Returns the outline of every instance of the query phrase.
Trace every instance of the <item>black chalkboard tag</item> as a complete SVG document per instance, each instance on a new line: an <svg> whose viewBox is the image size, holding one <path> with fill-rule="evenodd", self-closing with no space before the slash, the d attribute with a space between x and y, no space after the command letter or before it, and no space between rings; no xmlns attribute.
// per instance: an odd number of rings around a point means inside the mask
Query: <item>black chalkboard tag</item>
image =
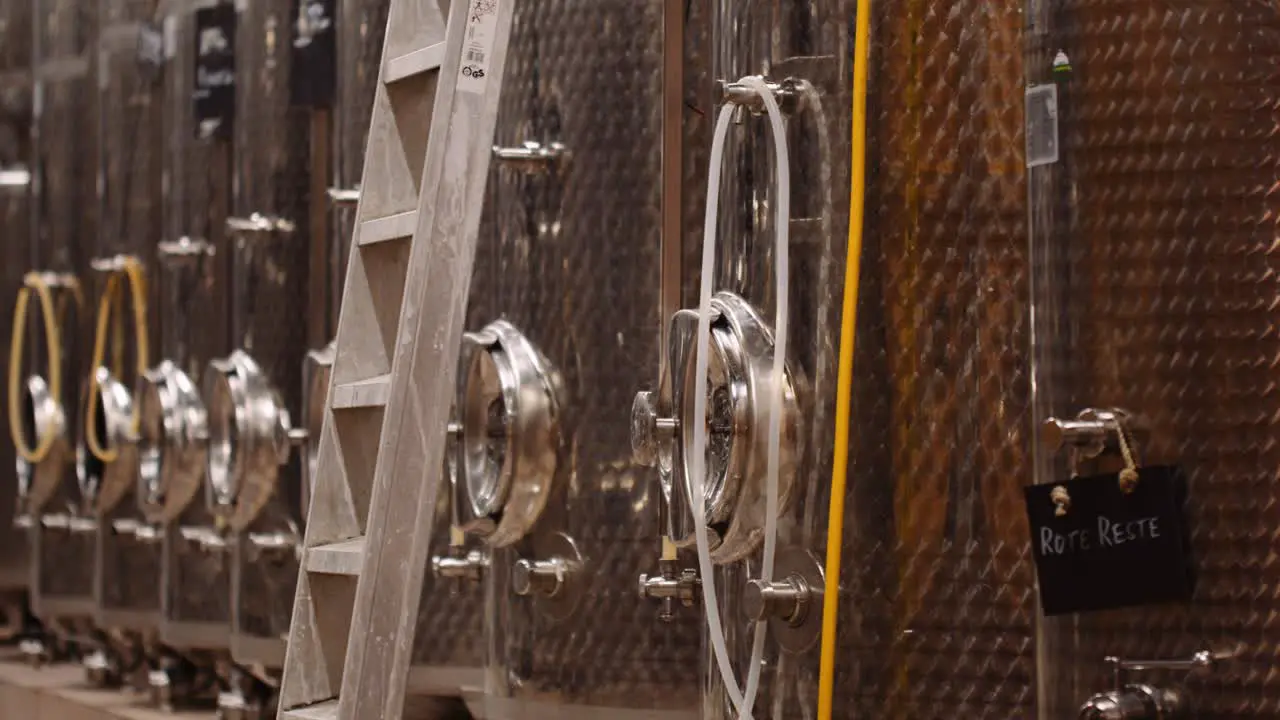
<svg viewBox="0 0 1280 720"><path fill-rule="evenodd" d="M1186 481L1181 472L1173 466L1140 467L1138 482L1129 494L1122 491L1118 474L1106 474L1026 487L1025 496L1042 608L1046 616L1189 600L1195 586L1188 528L1185 521Z"/></svg>
<svg viewBox="0 0 1280 720"><path fill-rule="evenodd" d="M195 52L193 101L196 138L201 139L230 139L235 107L235 34L237 19L235 6L225 2L195 10Z"/></svg>
<svg viewBox="0 0 1280 720"><path fill-rule="evenodd" d="M312 108L326 107L333 104L336 91L336 0L294 0L294 16L291 51L290 90L292 105Z"/></svg>

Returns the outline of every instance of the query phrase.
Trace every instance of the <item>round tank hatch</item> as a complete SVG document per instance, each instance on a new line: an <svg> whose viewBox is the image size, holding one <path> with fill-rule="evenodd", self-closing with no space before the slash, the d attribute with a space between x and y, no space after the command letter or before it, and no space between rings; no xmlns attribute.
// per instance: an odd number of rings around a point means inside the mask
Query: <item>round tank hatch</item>
<svg viewBox="0 0 1280 720"><path fill-rule="evenodd" d="M702 498L695 499L691 465L694 426L695 358L698 312L684 309L673 315L668 341L668 369L657 393L641 393L633 407L632 428L636 462L657 467L672 508L666 530L679 547L695 545L695 507L709 530L712 560L723 564L741 559L756 549L763 539L766 510L766 487L771 401L778 381L782 383L783 410L779 456L779 513L788 509L793 494L800 450L800 419L792 377L787 370L778 380L772 377L773 336L771 330L744 299L732 293L721 292L712 297L706 392L706 443Z"/></svg>
<svg viewBox="0 0 1280 720"><path fill-rule="evenodd" d="M200 488L204 476L207 453L208 424L205 407L190 377L167 359L141 377L134 395L138 414L138 430L136 444L138 480L138 505L147 521L153 523L166 523L176 518L191 502Z"/></svg>
<svg viewBox="0 0 1280 720"><path fill-rule="evenodd" d="M274 493L280 465L287 461L290 449L291 419L278 394L258 365L247 353L237 350L225 359L212 361L206 371L203 396L208 413L207 502L211 511L234 531L244 530Z"/></svg>
<svg viewBox="0 0 1280 720"><path fill-rule="evenodd" d="M67 422L64 410L58 399L53 397L47 382L37 374L28 377L24 385L24 396L22 400L23 421L28 439L55 437L48 452L41 460L33 465L22 463L19 474L20 491L24 510L28 513L38 513L56 493L66 473L74 462L73 449L67 434Z"/></svg>
<svg viewBox="0 0 1280 720"><path fill-rule="evenodd" d="M106 367L98 367L96 371L96 391L98 395L93 423L99 447L115 455L111 462L104 462L92 456L83 437L86 428L81 428L81 440L77 449L77 470L82 499L89 510L95 514L101 515L116 507L135 487L138 469L136 435L134 430L133 399L129 389L112 375Z"/></svg>
<svg viewBox="0 0 1280 720"><path fill-rule="evenodd" d="M507 546L524 536L544 509L556 470L561 441L555 380L544 358L515 327L499 319L479 332L465 334L460 368L456 456L455 504L459 511L458 525L466 532L481 536L492 546Z"/></svg>

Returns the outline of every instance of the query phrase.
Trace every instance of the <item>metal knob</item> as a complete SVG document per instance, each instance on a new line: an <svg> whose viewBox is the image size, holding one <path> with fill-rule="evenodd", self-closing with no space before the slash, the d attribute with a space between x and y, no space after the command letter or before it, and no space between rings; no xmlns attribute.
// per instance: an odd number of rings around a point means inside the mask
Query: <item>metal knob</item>
<svg viewBox="0 0 1280 720"><path fill-rule="evenodd" d="M638 593L642 598L662 600L662 606L658 618L665 622L671 622L675 616L675 603L678 602L686 607L691 607L695 604L700 583L696 570L690 569L678 570L674 560L662 560L659 562L661 574L657 576L643 574L638 577Z"/></svg>
<svg viewBox="0 0 1280 720"><path fill-rule="evenodd" d="M254 235L258 236L277 233L284 234L292 234L296 229L296 225L293 221L283 218L255 212L247 217L226 217L226 226L229 231L243 235Z"/></svg>
<svg viewBox="0 0 1280 720"><path fill-rule="evenodd" d="M99 688L106 688L117 684L120 680L117 664L103 650L95 650L83 658L82 665L86 674L86 678L90 685Z"/></svg>
<svg viewBox="0 0 1280 720"><path fill-rule="evenodd" d="M511 579L513 593L522 596L528 596L535 593L548 597L553 597L559 592L566 582L570 568L569 563L560 558L554 558L550 560L518 560L513 567Z"/></svg>
<svg viewBox="0 0 1280 720"><path fill-rule="evenodd" d="M19 652L28 665L37 668L41 667L51 659L51 654L43 641L38 639L26 639L19 642Z"/></svg>
<svg viewBox="0 0 1280 720"><path fill-rule="evenodd" d="M105 273L113 273L123 271L130 262L138 262L137 258L133 256L121 254L116 255L94 258L90 260L90 268L96 272Z"/></svg>
<svg viewBox="0 0 1280 720"><path fill-rule="evenodd" d="M766 112L763 100L757 92L745 83L740 81L722 85L723 101L745 108L753 114L758 115ZM801 96L798 83L795 79L787 78L780 82L766 80L766 84L772 92L781 112L785 114L792 114L799 109Z"/></svg>
<svg viewBox="0 0 1280 720"><path fill-rule="evenodd" d="M327 194L331 203L336 207L345 208L353 207L357 205L361 195L359 187L347 189L332 187L327 189Z"/></svg>
<svg viewBox="0 0 1280 720"><path fill-rule="evenodd" d="M655 394L650 391L637 393L633 402L631 418L631 434L633 457L636 463L646 466L657 465L659 446L673 438L678 422L673 418L658 417Z"/></svg>
<svg viewBox="0 0 1280 720"><path fill-rule="evenodd" d="M1172 690L1164 690L1145 685L1131 685L1121 689L1095 695L1081 707L1078 716L1079 720L1181 720L1189 717L1189 704L1182 693Z"/></svg>
<svg viewBox="0 0 1280 720"><path fill-rule="evenodd" d="M504 147L494 146L492 150L495 159L502 165L526 174L548 173L553 167L564 162L569 156L564 144L552 142L545 145L535 141L527 141L516 147Z"/></svg>
<svg viewBox="0 0 1280 720"><path fill-rule="evenodd" d="M775 616L793 625L800 625L805 619L813 595L805 579L798 575L792 575L781 581L766 581L757 579L748 581L742 600L745 613L748 617L757 621L763 621Z"/></svg>
<svg viewBox="0 0 1280 720"><path fill-rule="evenodd" d="M161 542L164 536L163 530L158 526L145 523L138 523L134 531L135 538L139 543L148 544L153 544Z"/></svg>
<svg viewBox="0 0 1280 720"><path fill-rule="evenodd" d="M279 532L247 533L248 544L250 551L250 559L256 559L260 557L269 557L275 559L291 558L300 559L302 554L302 549L299 536L294 532L281 531Z"/></svg>
<svg viewBox="0 0 1280 720"><path fill-rule="evenodd" d="M197 546L207 552L218 552L224 550L227 544L226 540L214 528L184 526L179 529L179 533L184 540Z"/></svg>
<svg viewBox="0 0 1280 720"><path fill-rule="evenodd" d="M1104 442L1109 430L1108 424L1102 420L1065 420L1057 418L1048 418L1041 426L1041 440L1043 445L1051 451L1056 452L1069 445L1082 446Z"/></svg>
<svg viewBox="0 0 1280 720"><path fill-rule="evenodd" d="M177 258L186 258L212 256L215 251L211 244L202 239L197 239L187 236L183 236L174 241L163 241L158 244L158 251L161 257L166 259Z"/></svg>
<svg viewBox="0 0 1280 720"><path fill-rule="evenodd" d="M474 582L478 582L482 579L484 571L488 566L488 559L480 550L465 552L458 548L451 548L451 552L446 555L432 557L432 571L434 576L443 579L451 579Z"/></svg>

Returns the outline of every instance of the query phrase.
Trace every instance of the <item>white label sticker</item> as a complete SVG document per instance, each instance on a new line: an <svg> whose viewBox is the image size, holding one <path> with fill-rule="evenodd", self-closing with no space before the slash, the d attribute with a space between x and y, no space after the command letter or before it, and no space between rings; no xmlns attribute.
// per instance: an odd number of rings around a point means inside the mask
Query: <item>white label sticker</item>
<svg viewBox="0 0 1280 720"><path fill-rule="evenodd" d="M1059 120L1057 87L1054 83L1029 87L1026 91L1025 116L1026 165L1029 168L1056 163L1059 159Z"/></svg>
<svg viewBox="0 0 1280 720"><path fill-rule="evenodd" d="M486 87L491 57L495 41L499 0L469 0L459 74L457 82L457 92L483 94Z"/></svg>

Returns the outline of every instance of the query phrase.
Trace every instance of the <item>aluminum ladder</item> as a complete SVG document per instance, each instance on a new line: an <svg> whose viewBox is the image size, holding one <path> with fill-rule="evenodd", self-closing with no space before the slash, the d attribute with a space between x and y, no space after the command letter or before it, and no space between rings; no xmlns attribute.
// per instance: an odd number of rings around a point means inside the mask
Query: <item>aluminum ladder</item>
<svg viewBox="0 0 1280 720"><path fill-rule="evenodd" d="M279 705L281 720L391 720L402 716L417 614L443 467L446 435L504 65L515 0L392 0L368 139L354 233L336 337L336 348L305 532Z"/></svg>

